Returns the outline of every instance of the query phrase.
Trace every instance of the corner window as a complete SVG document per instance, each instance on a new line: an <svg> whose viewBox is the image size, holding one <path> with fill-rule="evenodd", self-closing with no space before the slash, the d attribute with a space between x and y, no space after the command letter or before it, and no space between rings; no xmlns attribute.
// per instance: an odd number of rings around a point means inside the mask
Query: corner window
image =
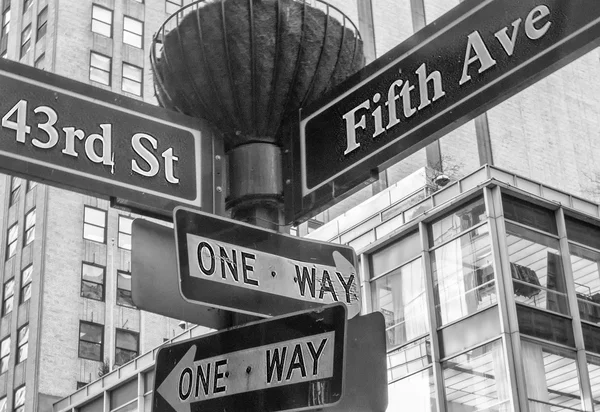
<svg viewBox="0 0 600 412"><path fill-rule="evenodd" d="M91 28L92 32L102 35L106 37L112 37L112 17L113 11L95 4L92 7L92 23Z"/></svg>
<svg viewBox="0 0 600 412"><path fill-rule="evenodd" d="M39 13L37 19L37 27L36 42L42 39L45 35L47 30L48 8L46 5Z"/></svg>
<svg viewBox="0 0 600 412"><path fill-rule="evenodd" d="M29 244L35 240L35 231L36 213L36 209L34 208L26 214L25 219L24 246Z"/></svg>
<svg viewBox="0 0 600 412"><path fill-rule="evenodd" d="M122 365L128 362L138 356L139 348L139 333L133 331L120 329L116 329L115 365Z"/></svg>
<svg viewBox="0 0 600 412"><path fill-rule="evenodd" d="M131 239L132 225L133 219L125 216L119 216L118 221L118 247L129 250L131 250Z"/></svg>
<svg viewBox="0 0 600 412"><path fill-rule="evenodd" d="M26 387L22 386L14 391L14 412L25 412L25 401Z"/></svg>
<svg viewBox="0 0 600 412"><path fill-rule="evenodd" d="M18 330L17 351L17 363L22 362L27 359L28 355L28 346L29 332L29 328L28 323Z"/></svg>
<svg viewBox="0 0 600 412"><path fill-rule="evenodd" d="M20 56L21 58L30 50L31 46L31 24L29 24L22 32L21 39L21 43Z"/></svg>
<svg viewBox="0 0 600 412"><path fill-rule="evenodd" d="M132 299L131 284L131 274L127 272L117 271L117 304L122 306L135 307Z"/></svg>
<svg viewBox="0 0 600 412"><path fill-rule="evenodd" d="M10 350L11 340L10 335L0 342L0 374L7 372L8 368L8 363L10 355ZM0 411L2 410L0 407Z"/></svg>
<svg viewBox="0 0 600 412"><path fill-rule="evenodd" d="M123 38L123 42L132 46L139 48L143 48L143 22L129 17L124 15Z"/></svg>
<svg viewBox="0 0 600 412"><path fill-rule="evenodd" d="M21 303L28 301L31 297L32 278L33 266L31 264L21 271L21 288L20 299Z"/></svg>
<svg viewBox="0 0 600 412"><path fill-rule="evenodd" d="M3 292L3 298L2 317L12 312L13 308L14 292L14 278L4 283Z"/></svg>
<svg viewBox="0 0 600 412"><path fill-rule="evenodd" d="M81 358L99 361L103 361L103 339L104 327L103 325L84 321L80 321L79 344L78 356Z"/></svg>
<svg viewBox="0 0 600 412"><path fill-rule="evenodd" d="M106 225L107 211L86 206L84 208L84 229L83 238L100 243L105 243L106 235Z"/></svg>
<svg viewBox="0 0 600 412"><path fill-rule="evenodd" d="M96 82L109 86L110 86L111 82L111 70L112 60L110 57L99 54L100 53L91 52L90 63L90 80Z"/></svg>
<svg viewBox="0 0 600 412"><path fill-rule="evenodd" d="M142 69L139 67L125 63L123 63L122 82L122 90L129 93L139 96L142 96Z"/></svg>
<svg viewBox="0 0 600 412"><path fill-rule="evenodd" d="M166 0L165 9L166 13L170 15L173 14L179 10L182 6L182 0Z"/></svg>
<svg viewBox="0 0 600 412"><path fill-rule="evenodd" d="M22 184L22 179L18 177L12 175L11 180L11 190L9 202L9 206L16 204L19 198L19 195Z"/></svg>
<svg viewBox="0 0 600 412"><path fill-rule="evenodd" d="M85 263L82 264L81 292L81 296L87 298L102 301L104 300L104 290L105 268L101 266Z"/></svg>
<svg viewBox="0 0 600 412"><path fill-rule="evenodd" d="M7 260L16 254L17 245L18 229L18 223L13 224L8 230L7 237L7 241L6 260Z"/></svg>

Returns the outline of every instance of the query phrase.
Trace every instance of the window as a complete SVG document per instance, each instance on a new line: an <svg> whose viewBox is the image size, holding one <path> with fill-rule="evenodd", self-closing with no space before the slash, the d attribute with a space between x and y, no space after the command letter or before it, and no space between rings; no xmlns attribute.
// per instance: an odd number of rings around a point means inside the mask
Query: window
<svg viewBox="0 0 600 412"><path fill-rule="evenodd" d="M139 67L125 63L123 63L122 82L122 90L129 93L139 96L142 96L142 69Z"/></svg>
<svg viewBox="0 0 600 412"><path fill-rule="evenodd" d="M6 412L7 408L7 400L6 396L1 398L0 399L0 412Z"/></svg>
<svg viewBox="0 0 600 412"><path fill-rule="evenodd" d="M20 56L21 58L30 50L31 46L31 24L30 24L22 31L21 42Z"/></svg>
<svg viewBox="0 0 600 412"><path fill-rule="evenodd" d="M106 233L106 211L86 206L84 208L84 233L83 235L84 239L90 240L101 243L105 243Z"/></svg>
<svg viewBox="0 0 600 412"><path fill-rule="evenodd" d="M172 14L178 11L182 6L182 0L166 0L166 7L165 9L167 14Z"/></svg>
<svg viewBox="0 0 600 412"><path fill-rule="evenodd" d="M92 7L92 24L91 28L92 32L108 37L112 37L112 11L108 9L95 4Z"/></svg>
<svg viewBox="0 0 600 412"><path fill-rule="evenodd" d="M436 401L436 392L432 368L429 368L413 374L403 379L394 382L388 386L388 404L387 411L406 411L437 412Z"/></svg>
<svg viewBox="0 0 600 412"><path fill-rule="evenodd" d="M92 360L101 361L103 360L103 339L104 327L103 325L84 321L80 321L79 344L79 348L78 352L79 357Z"/></svg>
<svg viewBox="0 0 600 412"><path fill-rule="evenodd" d="M9 260L8 259L16 254L17 245L18 227L18 226L15 222L15 224L11 226L8 230L7 239L7 249L6 260Z"/></svg>
<svg viewBox="0 0 600 412"><path fill-rule="evenodd" d="M24 0L24 2L23 13L24 13L32 6L33 2L33 0Z"/></svg>
<svg viewBox="0 0 600 412"><path fill-rule="evenodd" d="M497 340L442 362L444 385L447 410L453 410L502 411L510 410L510 390L509 375L506 367L502 340Z"/></svg>
<svg viewBox="0 0 600 412"><path fill-rule="evenodd" d="M129 250L131 250L131 237L132 225L133 219L125 216L119 216L118 221L118 247Z"/></svg>
<svg viewBox="0 0 600 412"><path fill-rule="evenodd" d="M28 346L29 332L29 328L28 323L18 330L17 351L17 363L22 362L27 359L28 355Z"/></svg>
<svg viewBox="0 0 600 412"><path fill-rule="evenodd" d="M9 34L11 16L11 12L10 8L8 8L3 12L2 17L2 31L0 43L0 49L3 53L6 52L7 48L8 32Z"/></svg>
<svg viewBox="0 0 600 412"><path fill-rule="evenodd" d="M26 214L25 219L24 245L28 245L35 240L35 231L36 213L36 209L34 208Z"/></svg>
<svg viewBox="0 0 600 412"><path fill-rule="evenodd" d="M131 274L127 272L117 271L117 304L124 306L135 307L132 299L131 284Z"/></svg>
<svg viewBox="0 0 600 412"><path fill-rule="evenodd" d="M46 5L39 13L37 19L37 30L36 41L38 41L44 37L46 33L47 28L48 8Z"/></svg>
<svg viewBox="0 0 600 412"><path fill-rule="evenodd" d="M14 391L14 412L25 412L25 407L24 409L25 401L26 386L22 386Z"/></svg>
<svg viewBox="0 0 600 412"><path fill-rule="evenodd" d="M27 183L27 191L30 191L37 186L38 183L36 181L28 180ZM43 52L42 55L39 56L38 60L36 60L36 67L40 68L37 66L39 65L37 65L40 60L42 60L42 65L45 55Z"/></svg>
<svg viewBox="0 0 600 412"><path fill-rule="evenodd" d="M21 285L20 302L22 303L28 301L31 297L32 275L33 267L31 264L21 271Z"/></svg>
<svg viewBox="0 0 600 412"><path fill-rule="evenodd" d="M122 365L137 357L139 349L139 334L136 332L120 329L116 329L115 365Z"/></svg>
<svg viewBox="0 0 600 412"><path fill-rule="evenodd" d="M90 80L106 85L110 86L111 82L111 58L100 54L99 53L91 52L90 65Z"/></svg>
<svg viewBox="0 0 600 412"><path fill-rule="evenodd" d="M11 179L11 193L9 202L9 206L11 206L17 202L18 200L21 187L22 183L22 179L18 177L12 176Z"/></svg>
<svg viewBox="0 0 600 412"><path fill-rule="evenodd" d="M143 22L129 17L124 15L123 41L126 44L139 48L143 48Z"/></svg>
<svg viewBox="0 0 600 412"><path fill-rule="evenodd" d="M45 70L45 53L42 53L36 60L34 64L34 67L42 70ZM29 181L28 184L31 183L31 186L32 188L36 186L37 184L37 182Z"/></svg>
<svg viewBox="0 0 600 412"><path fill-rule="evenodd" d="M7 372L8 368L8 363L10 355L10 350L11 340L10 335L0 342L0 374Z"/></svg>
<svg viewBox="0 0 600 412"><path fill-rule="evenodd" d="M2 316L4 316L11 312L13 308L14 292L14 278L13 278L4 283L3 292L3 299Z"/></svg>
<svg viewBox="0 0 600 412"><path fill-rule="evenodd" d="M102 301L104 300L104 288L105 268L101 266L84 263L82 265L82 273L81 296L87 298Z"/></svg>

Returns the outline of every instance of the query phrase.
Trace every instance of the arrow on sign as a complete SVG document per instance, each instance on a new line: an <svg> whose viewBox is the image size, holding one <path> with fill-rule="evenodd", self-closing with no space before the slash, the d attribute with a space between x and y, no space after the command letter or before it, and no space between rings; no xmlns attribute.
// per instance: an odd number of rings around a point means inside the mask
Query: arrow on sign
<svg viewBox="0 0 600 412"><path fill-rule="evenodd" d="M182 395L180 385L184 382L181 382L184 369L190 369L185 366L193 364L197 348L194 344L179 362L173 370L158 388L157 392L178 412L190 412L190 402L182 402ZM171 389L175 387L180 388L177 392Z"/></svg>

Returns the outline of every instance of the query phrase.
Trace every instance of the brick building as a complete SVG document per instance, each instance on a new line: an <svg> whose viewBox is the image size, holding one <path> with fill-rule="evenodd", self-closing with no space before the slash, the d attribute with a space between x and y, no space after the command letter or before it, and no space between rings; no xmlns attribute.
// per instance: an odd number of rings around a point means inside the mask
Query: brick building
<svg viewBox="0 0 600 412"><path fill-rule="evenodd" d="M410 411L562 411L599 409L600 391L595 294L600 293L598 229L600 192L600 136L600 83L597 78L598 50L593 51L383 172L376 182L296 228L299 235L354 245L361 259L365 311L380 310L386 315L389 351L390 411L403 410L397 405L411 405ZM126 239L128 216L108 207L108 202L40 185L28 190L31 184L6 177L0 190L3 200L0 252L8 256L1 279L4 284L3 305L13 296L12 310L0 322L0 340L10 336L7 372L0 375L0 397L6 395L7 409L48 410L53 400L66 396L54 405L54 410L149 410L154 347L173 336L177 323L118 304L129 267L129 251L119 246L120 235ZM183 4L182 0L113 0L79 1L3 0L2 47L7 57L100 87L153 101L148 52L151 36L168 15ZM381 55L458 4L460 0L331 0L360 26L370 60ZM435 266L435 260L457 244L473 248L487 264L472 259L473 271L458 277ZM139 359L74 392L78 383L94 380L104 359L113 365L124 348L117 345L119 335L127 342L137 335ZM539 268L520 254L519 238L544 258ZM101 360L85 359L97 352L98 338L81 341L81 337L98 336L98 325L103 325ZM104 268L103 302L98 297L98 268ZM435 177L446 174L451 180L443 189ZM481 243L464 241L469 233L476 233ZM418 283L409 290L398 285L412 280ZM433 232L443 227L450 235L433 236ZM20 360L27 335L27 360ZM405 255L393 246L397 245L415 253ZM505 217L506 210L528 210ZM451 265L460 266L467 261L456 258ZM458 295L458 307L450 299Z"/></svg>

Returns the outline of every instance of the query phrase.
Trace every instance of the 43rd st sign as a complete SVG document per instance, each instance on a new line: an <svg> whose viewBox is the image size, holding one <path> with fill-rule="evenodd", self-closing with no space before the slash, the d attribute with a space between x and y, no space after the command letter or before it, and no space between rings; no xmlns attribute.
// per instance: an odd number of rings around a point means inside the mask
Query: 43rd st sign
<svg viewBox="0 0 600 412"><path fill-rule="evenodd" d="M600 2L596 0L466 0L398 46L376 60L341 85L322 101L301 110L299 127L294 128L297 139L290 139L292 157L286 180L286 213L288 222L303 220L342 198L379 171L404 158L547 75L557 70L598 45L600 34Z"/></svg>
<svg viewBox="0 0 600 412"><path fill-rule="evenodd" d="M317 307L330 303L341 302L347 306L349 318L360 312L360 290L356 268L356 255L352 247L315 241L291 236L228 219L183 208L176 208L174 215L181 293L189 301L253 315L278 315Z"/></svg>

